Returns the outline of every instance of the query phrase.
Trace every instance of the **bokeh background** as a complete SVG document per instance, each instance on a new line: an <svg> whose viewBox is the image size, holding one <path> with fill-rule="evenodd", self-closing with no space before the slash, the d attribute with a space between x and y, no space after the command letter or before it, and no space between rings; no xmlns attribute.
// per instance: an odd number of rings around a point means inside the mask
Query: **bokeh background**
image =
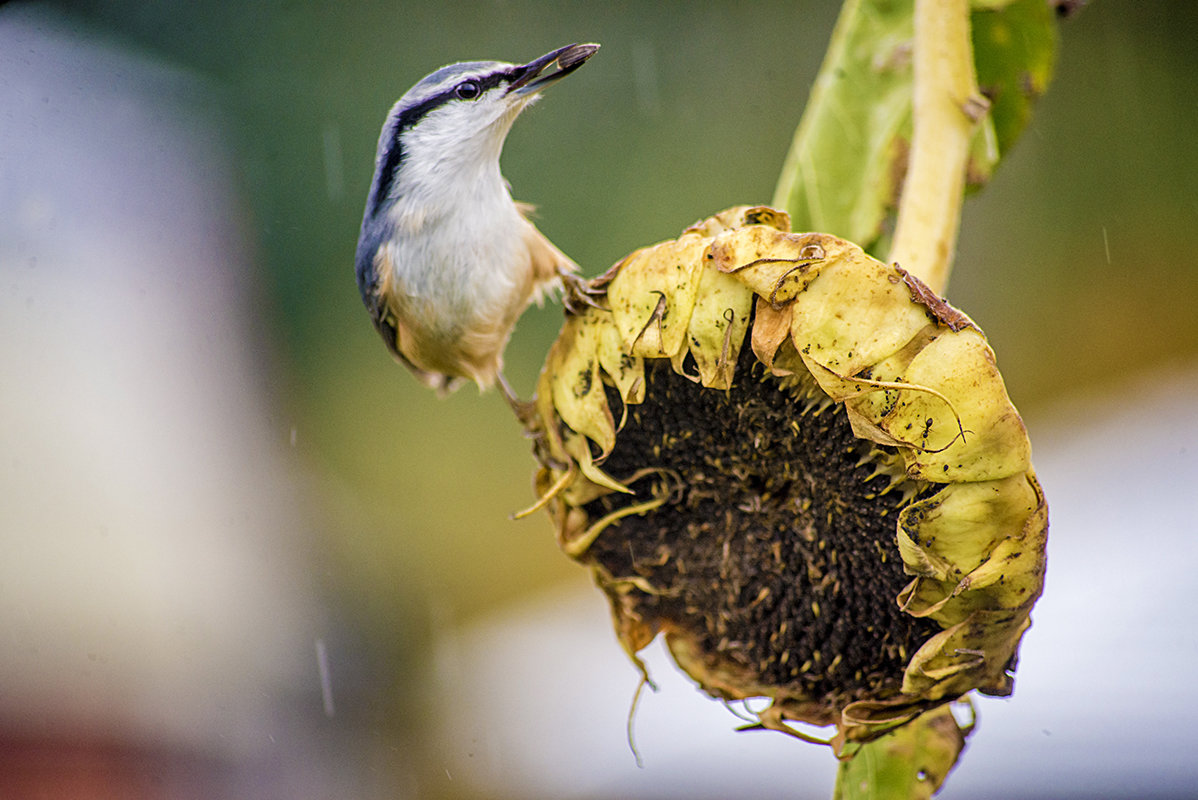
<svg viewBox="0 0 1198 800"><path fill-rule="evenodd" d="M526 60L572 41L601 41L603 50L516 123L502 161L517 198L538 205L538 226L594 276L634 247L675 236L688 223L733 204L767 202L839 9L837 3L215 2L93 0L0 5L0 795L5 797L580 798L828 797L835 772L830 752L771 734L735 734L736 718L697 692L655 648L648 660L662 691L645 697L632 725L643 766L630 753L624 728L637 677L610 634L605 604L585 573L558 553L547 519L508 520L532 500L530 447L500 397L467 389L440 401L389 360L360 305L351 264L380 124L392 102L427 71L458 59ZM1198 3L1101 0L1064 23L1056 79L991 186L968 201L950 297L985 329L1029 428L1052 513L1049 585L1025 644L1014 699L979 703L979 729L943 797L1187 797L1198 783L1198 621L1192 565L1198 555L1198 163ZM507 354L509 378L526 395L561 317L551 305L526 314Z"/></svg>

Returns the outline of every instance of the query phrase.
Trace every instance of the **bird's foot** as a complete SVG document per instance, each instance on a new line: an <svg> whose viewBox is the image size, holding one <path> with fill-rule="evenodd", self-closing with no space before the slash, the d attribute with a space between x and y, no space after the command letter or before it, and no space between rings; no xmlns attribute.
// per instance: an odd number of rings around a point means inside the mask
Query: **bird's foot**
<svg viewBox="0 0 1198 800"><path fill-rule="evenodd" d="M600 301L606 298L606 288L599 286L575 273L564 271L559 272L563 287L562 301L567 314L575 316L580 315L585 312L588 307L600 309L607 309Z"/></svg>
<svg viewBox="0 0 1198 800"><path fill-rule="evenodd" d="M509 384L502 372L497 374L497 383L503 395L525 432L535 433L539 428L536 412L535 402L521 400Z"/></svg>

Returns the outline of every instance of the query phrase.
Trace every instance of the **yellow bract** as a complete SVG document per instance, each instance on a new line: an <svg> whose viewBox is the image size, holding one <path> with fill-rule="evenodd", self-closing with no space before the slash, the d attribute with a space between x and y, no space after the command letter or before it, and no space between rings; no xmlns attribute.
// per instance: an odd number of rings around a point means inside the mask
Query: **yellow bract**
<svg viewBox="0 0 1198 800"><path fill-rule="evenodd" d="M603 471L602 461L614 449L627 407L644 402L646 359L668 360L674 371L716 392L750 377L734 373L747 336L756 357L778 378L810 387L843 406L856 436L899 456L907 477L923 488L899 513L892 548L912 579L894 600L910 616L933 620L941 628L910 655L897 695L864 698L834 709L760 681L749 668L728 669L674 630L665 633L678 662L711 693L730 698L765 696L774 702L759 715L763 725L786 729L785 720L838 724L837 743L868 740L928 708L976 689L997 695L1011 692L1010 665L1043 583L1048 508L1031 466L1027 433L1007 394L987 341L973 323L896 265L880 263L849 242L820 233L791 233L785 213L764 207L736 207L696 224L679 238L636 251L603 276L610 310L594 308L567 320L539 378L535 427L542 466L537 482L554 517L563 549L581 561L598 535L618 535L618 519L669 503L669 487L648 454L642 470L619 481ZM660 631L642 621L629 598L630 584L595 567L597 578L611 597L621 641L632 656ZM611 492L635 490L638 502L593 520L582 506Z"/></svg>

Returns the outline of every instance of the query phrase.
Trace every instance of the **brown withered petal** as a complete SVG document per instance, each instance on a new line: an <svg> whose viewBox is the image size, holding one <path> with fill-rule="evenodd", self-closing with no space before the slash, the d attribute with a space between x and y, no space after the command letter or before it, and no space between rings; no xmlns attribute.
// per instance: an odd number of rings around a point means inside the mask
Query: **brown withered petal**
<svg viewBox="0 0 1198 800"><path fill-rule="evenodd" d="M1027 431L1008 398L987 342L974 323L901 268L872 259L853 244L826 234L791 234L785 213L764 207L736 207L696 224L678 238L633 252L599 280L610 306L568 318L541 372L531 427L540 464L536 485L555 522L562 550L590 568L612 604L617 634L631 657L661 633L677 663L711 695L726 699L767 698L760 725L796 734L789 721L836 726L833 745L867 741L927 710L973 691L1009 695L1018 645L1044 581L1047 506L1031 466Z"/></svg>

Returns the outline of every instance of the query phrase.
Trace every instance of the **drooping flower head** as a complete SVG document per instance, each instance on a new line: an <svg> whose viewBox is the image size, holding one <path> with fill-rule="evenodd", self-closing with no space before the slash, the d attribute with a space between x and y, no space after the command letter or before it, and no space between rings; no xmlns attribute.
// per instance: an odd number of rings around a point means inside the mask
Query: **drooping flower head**
<svg viewBox="0 0 1198 800"><path fill-rule="evenodd" d="M999 696L1011 693L1018 644L1043 584L1047 507L1031 466L1027 431L1008 397L985 337L971 320L898 266L879 263L850 242L820 233L791 234L785 213L765 207L736 207L696 224L677 239L635 251L594 283L607 291L607 306L568 318L542 370L531 428L537 438L538 488L553 517L563 551L590 567L612 606L619 639L631 657L662 633L677 663L710 694L726 699L769 698L758 716L761 726L795 733L788 721L837 726L834 745L865 741L974 689Z"/></svg>

